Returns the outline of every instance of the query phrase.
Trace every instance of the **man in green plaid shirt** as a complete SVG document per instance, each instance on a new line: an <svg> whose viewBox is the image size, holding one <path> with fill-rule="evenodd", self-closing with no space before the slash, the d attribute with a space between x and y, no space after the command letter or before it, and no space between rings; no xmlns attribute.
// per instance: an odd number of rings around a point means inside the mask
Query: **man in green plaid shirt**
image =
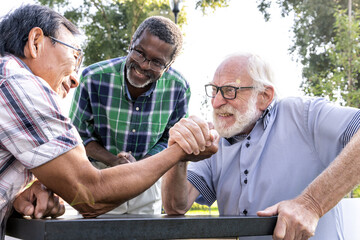
<svg viewBox="0 0 360 240"><path fill-rule="evenodd" d="M143 22L134 33L130 46L128 56L113 59L93 64L85 69L82 74L80 84L75 93L70 113L72 121L83 139L87 154L97 167L102 168L135 161L160 152L167 147L169 129L183 117L187 114L188 104L190 96L190 90L188 82L176 70L169 68L182 48L182 33L175 23L164 17L150 17ZM149 189L139 196L128 201L111 213L154 214L161 214L160 180Z"/></svg>

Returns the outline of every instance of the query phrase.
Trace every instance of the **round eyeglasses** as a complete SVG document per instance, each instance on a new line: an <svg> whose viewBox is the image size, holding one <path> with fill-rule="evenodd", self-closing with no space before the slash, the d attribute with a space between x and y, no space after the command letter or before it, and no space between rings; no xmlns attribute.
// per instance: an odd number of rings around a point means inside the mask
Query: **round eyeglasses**
<svg viewBox="0 0 360 240"><path fill-rule="evenodd" d="M222 86L220 87L212 84L209 84L205 85L205 91L207 96L211 98L215 98L215 97L219 90L220 90L222 97L225 99L231 100L236 98L237 94L238 89L239 90L254 89L254 87L253 86L243 87L225 86Z"/></svg>

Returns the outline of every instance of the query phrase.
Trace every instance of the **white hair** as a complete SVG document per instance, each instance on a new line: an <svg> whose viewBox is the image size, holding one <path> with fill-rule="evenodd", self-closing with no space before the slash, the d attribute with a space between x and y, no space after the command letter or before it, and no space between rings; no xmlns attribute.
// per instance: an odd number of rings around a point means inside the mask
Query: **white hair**
<svg viewBox="0 0 360 240"><path fill-rule="evenodd" d="M270 64L258 55L253 53L241 52L233 54L232 55L228 57L243 57L247 58L248 63L247 67L247 71L249 75L254 82L255 83L253 83L258 92L264 91L266 86L272 86L274 89L274 97L275 99L278 95L277 90L275 84L275 78L271 66L270 68Z"/></svg>

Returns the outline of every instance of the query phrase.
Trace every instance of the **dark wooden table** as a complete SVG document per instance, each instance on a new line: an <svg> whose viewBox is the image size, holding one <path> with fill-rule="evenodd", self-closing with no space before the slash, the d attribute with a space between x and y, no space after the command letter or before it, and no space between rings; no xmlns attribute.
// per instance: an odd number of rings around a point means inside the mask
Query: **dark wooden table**
<svg viewBox="0 0 360 240"><path fill-rule="evenodd" d="M52 219L39 219L9 218L7 226L6 235L21 239L42 240L61 240L82 239L86 240L97 239L101 240L128 239L175 239L198 238L227 238L241 236L252 236L271 235L275 226L277 217L237 216L227 216L189 215L183 216L151 215L103 215L93 219L85 219L79 216L67 216L62 218Z"/></svg>

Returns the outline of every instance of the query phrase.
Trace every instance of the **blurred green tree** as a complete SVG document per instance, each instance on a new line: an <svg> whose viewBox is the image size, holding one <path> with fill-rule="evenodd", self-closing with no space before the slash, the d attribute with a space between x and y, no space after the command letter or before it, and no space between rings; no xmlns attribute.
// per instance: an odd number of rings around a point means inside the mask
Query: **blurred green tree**
<svg viewBox="0 0 360 240"><path fill-rule="evenodd" d="M85 53L84 65L88 65L95 62L120 56L127 55L127 50L133 34L140 23L149 16L160 15L167 17L174 20L174 16L170 8L168 0L83 0L83 3L76 6L73 0L37 0L38 3L45 5L57 10L83 30L86 37L83 49ZM195 7L200 10L205 14L208 9L215 10L216 8L228 6L228 0L204 0L200 1L196 1ZM180 27L186 23L186 13L183 8L178 17L178 23Z"/></svg>
<svg viewBox="0 0 360 240"><path fill-rule="evenodd" d="M358 49L357 43L359 30L358 19L358 12L360 0L279 0L275 2L281 7L281 14L283 17L291 15L295 18L292 30L294 34L293 43L289 50L293 56L303 64L303 77L302 88L306 95L324 96L328 96L331 100L338 101L341 97L345 100L339 102L343 104L359 107L355 100L358 96L357 89L358 80L360 76L358 72L357 57L356 53ZM257 0L258 8L263 14L267 22L271 17L269 10L273 1L269 0ZM346 16L346 12L350 12L350 16ZM351 84L346 86L345 81Z"/></svg>

